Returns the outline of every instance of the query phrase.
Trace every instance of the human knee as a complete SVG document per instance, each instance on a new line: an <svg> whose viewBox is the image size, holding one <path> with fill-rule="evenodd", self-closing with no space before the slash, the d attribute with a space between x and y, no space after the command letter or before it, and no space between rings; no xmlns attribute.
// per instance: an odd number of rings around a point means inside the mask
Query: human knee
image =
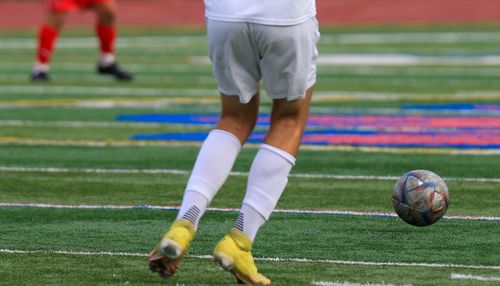
<svg viewBox="0 0 500 286"><path fill-rule="evenodd" d="M291 101L285 100L276 100L273 102L273 106L271 114L271 125L277 126L275 125L294 127L298 127L304 125L307 120L308 114L309 97L304 99Z"/></svg>
<svg viewBox="0 0 500 286"><path fill-rule="evenodd" d="M283 128L292 128L294 129L301 125L302 125L304 119L299 110L297 109L287 109L285 110L273 111L273 113L271 117L271 125L275 126L279 126Z"/></svg>
<svg viewBox="0 0 500 286"><path fill-rule="evenodd" d="M246 137L252 132L256 125L258 114L249 113L229 112L222 112L218 125L218 127L222 127L222 129L230 129L227 131L233 132L233 131L241 136Z"/></svg>
<svg viewBox="0 0 500 286"><path fill-rule="evenodd" d="M113 25L115 22L115 14L110 12L106 12L104 13L99 15L99 23L104 25L109 26Z"/></svg>
<svg viewBox="0 0 500 286"><path fill-rule="evenodd" d="M56 28L54 29L60 30L64 24L64 22L66 18L66 13L62 12L50 12L47 17L46 24L51 27Z"/></svg>
<svg viewBox="0 0 500 286"><path fill-rule="evenodd" d="M95 11L96 10L99 23L103 25L110 26L114 24L116 20L116 15L115 10L112 5L100 5L95 7Z"/></svg>

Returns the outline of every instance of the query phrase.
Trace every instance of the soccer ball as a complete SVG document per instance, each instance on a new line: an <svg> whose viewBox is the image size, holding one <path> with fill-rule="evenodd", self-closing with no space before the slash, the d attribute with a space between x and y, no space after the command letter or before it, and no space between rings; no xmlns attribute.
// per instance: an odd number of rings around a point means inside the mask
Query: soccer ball
<svg viewBox="0 0 500 286"><path fill-rule="evenodd" d="M446 212L450 202L448 190L444 181L436 174L427 170L414 170L405 174L397 181L392 193L392 201L395 211L402 220L409 224L417 226L428 226L438 221Z"/></svg>

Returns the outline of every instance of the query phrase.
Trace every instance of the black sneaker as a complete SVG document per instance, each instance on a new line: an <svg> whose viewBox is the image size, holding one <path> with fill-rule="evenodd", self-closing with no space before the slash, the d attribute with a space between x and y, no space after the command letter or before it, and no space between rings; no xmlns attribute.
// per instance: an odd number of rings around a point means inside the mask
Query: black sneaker
<svg viewBox="0 0 500 286"><path fill-rule="evenodd" d="M122 69L118 66L119 65L115 63L107 66L98 65L97 72L100 74L106 75L110 75L114 76L117 80L124 81L130 81L134 78L133 77L130 73Z"/></svg>
<svg viewBox="0 0 500 286"><path fill-rule="evenodd" d="M48 72L43 71L39 71L33 70L31 74L31 81L36 82L46 82L50 81L50 77L48 73Z"/></svg>

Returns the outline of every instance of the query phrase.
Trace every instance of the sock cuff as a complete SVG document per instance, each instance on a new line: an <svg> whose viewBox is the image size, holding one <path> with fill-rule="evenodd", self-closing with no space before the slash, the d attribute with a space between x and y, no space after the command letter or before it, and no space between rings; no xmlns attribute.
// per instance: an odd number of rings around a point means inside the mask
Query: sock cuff
<svg viewBox="0 0 500 286"><path fill-rule="evenodd" d="M185 197L187 193L192 192L196 193L196 194L201 196L204 200L205 198L205 207L209 207L208 206L210 202L209 198L207 198L207 196L201 192L198 191L194 189L186 189L184 195Z"/></svg>
<svg viewBox="0 0 500 286"><path fill-rule="evenodd" d="M100 65L105 67L114 64L116 61L114 53L109 53L101 52L99 59L99 61Z"/></svg>
<svg viewBox="0 0 500 286"><path fill-rule="evenodd" d="M50 65L47 63L43 63L38 61L33 64L33 71L42 72L49 72L50 70Z"/></svg>
<svg viewBox="0 0 500 286"><path fill-rule="evenodd" d="M272 146L264 143L260 145L260 149L268 150L268 151L272 152L288 161L293 167L295 164L296 158L292 155L285 151L276 147Z"/></svg>
<svg viewBox="0 0 500 286"><path fill-rule="evenodd" d="M242 207L240 208L240 212L242 208L243 210L245 206L246 207L253 209L256 212L265 220L266 220L266 217L253 206L249 204L246 202L242 202Z"/></svg>
<svg viewBox="0 0 500 286"><path fill-rule="evenodd" d="M207 204L212 201L214 197L218 190L218 188L211 183L207 181L202 178L191 176L188 181L187 185L185 189L185 192L196 192L196 193L201 195L207 200Z"/></svg>
<svg viewBox="0 0 500 286"><path fill-rule="evenodd" d="M242 203L252 208L258 212L267 222L278 201L264 191L258 188L252 186L248 186L246 194L244 199Z"/></svg>
<svg viewBox="0 0 500 286"><path fill-rule="evenodd" d="M242 145L239 139L233 134L227 131L219 129L214 129L209 132L209 137L210 135L210 134L219 135L220 135L227 138L229 140L237 147L238 151L241 149Z"/></svg>

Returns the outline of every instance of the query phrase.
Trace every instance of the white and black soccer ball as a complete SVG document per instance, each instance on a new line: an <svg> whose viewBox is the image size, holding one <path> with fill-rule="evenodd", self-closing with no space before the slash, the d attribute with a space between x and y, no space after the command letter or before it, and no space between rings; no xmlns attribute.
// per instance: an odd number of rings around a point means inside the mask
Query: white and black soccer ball
<svg viewBox="0 0 500 286"><path fill-rule="evenodd" d="M413 170L405 174L397 181L392 193L392 201L395 211L402 220L409 224L417 226L427 226L433 224L443 217L447 210L450 202L449 192L445 183L437 174L427 170Z"/></svg>

